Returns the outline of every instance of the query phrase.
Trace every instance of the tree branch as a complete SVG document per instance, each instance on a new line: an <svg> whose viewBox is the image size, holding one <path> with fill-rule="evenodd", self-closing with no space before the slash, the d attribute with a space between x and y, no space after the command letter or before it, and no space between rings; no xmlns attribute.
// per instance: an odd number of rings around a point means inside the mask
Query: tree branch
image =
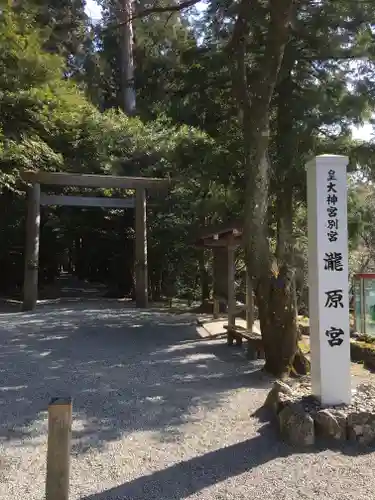
<svg viewBox="0 0 375 500"><path fill-rule="evenodd" d="M145 9L137 13L133 19L137 17L144 17L154 13L177 12L193 6L200 2L202 0L184 0L184 1L166 6L156 6Z"/></svg>
<svg viewBox="0 0 375 500"><path fill-rule="evenodd" d="M179 12L183 10L191 7L195 5L202 0L184 0L176 4L173 4L165 6L160 6L156 5L142 10L136 13L128 20L124 22L116 23L102 29L105 31L112 29L116 29L120 27L129 22L131 22L137 19L141 19L153 14L170 13Z"/></svg>
<svg viewBox="0 0 375 500"><path fill-rule="evenodd" d="M270 253L267 236L268 193L269 188L270 166L268 155L270 102L273 94L284 53L284 49L290 34L289 25L292 12L293 0L268 0L266 11L263 2L256 0L241 0L231 40L226 48L233 64L232 86L241 112L245 152L245 166L247 173L245 196L244 221L244 232L247 267L251 277L256 282L263 276L269 276ZM251 67L252 82L250 86L247 76L247 57L249 53L248 41L256 32L257 26L263 26L268 19L263 57L254 58ZM267 300L268 290L264 288L257 290Z"/></svg>
<svg viewBox="0 0 375 500"><path fill-rule="evenodd" d="M252 105L252 114L257 107L261 113L269 109L270 102L273 94L284 53L284 49L289 37L289 24L291 17L293 4L293 0L270 0L270 18L264 55L259 64L258 78L253 92L257 105ZM261 116L253 116L256 121L262 122Z"/></svg>
<svg viewBox="0 0 375 500"><path fill-rule="evenodd" d="M235 23L232 36L226 48L227 52L233 60L234 77L232 79L234 91L240 107L241 111L245 113L250 111L251 102L249 94L249 90L246 67L246 49L247 39L249 35L250 27L250 19L254 16L255 4L258 2L251 2L251 0L242 0L239 6L237 19Z"/></svg>

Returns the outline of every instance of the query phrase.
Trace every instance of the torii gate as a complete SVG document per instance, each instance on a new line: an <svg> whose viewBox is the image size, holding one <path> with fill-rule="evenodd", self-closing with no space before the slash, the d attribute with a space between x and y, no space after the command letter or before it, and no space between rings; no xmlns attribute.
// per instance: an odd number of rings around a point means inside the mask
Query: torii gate
<svg viewBox="0 0 375 500"><path fill-rule="evenodd" d="M135 263L136 285L136 306L145 309L148 305L147 239L146 189L164 188L169 184L168 180L155 178L67 173L60 173L40 171L27 171L21 174L21 178L30 184L28 188L28 204L26 228L26 244L23 301L23 311L32 310L36 307L38 292L39 246L40 218L40 206L58 205L73 206L116 208L135 207ZM40 184L50 185L118 189L136 189L136 198L115 198L93 197L49 195L41 193Z"/></svg>

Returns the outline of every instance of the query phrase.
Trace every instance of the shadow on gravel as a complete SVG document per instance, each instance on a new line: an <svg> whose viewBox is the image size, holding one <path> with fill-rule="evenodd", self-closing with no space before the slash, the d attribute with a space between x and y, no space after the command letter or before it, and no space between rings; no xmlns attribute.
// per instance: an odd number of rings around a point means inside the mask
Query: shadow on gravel
<svg viewBox="0 0 375 500"><path fill-rule="evenodd" d="M93 447L101 448L107 442L138 430L150 430L158 432L161 439L173 439L174 432L178 436L178 426L194 418L192 414L197 407L213 408L220 404L227 391L242 387L269 387L269 379L259 372L260 364L247 362L241 350L228 348L223 340L203 339L198 335L194 315L175 316L155 311L137 311L118 302L104 301L53 306L49 305L41 306L36 312L0 315L0 441L15 441L16 446L20 444L17 440L46 434L46 411L49 400L53 397L69 395L73 397L74 418L73 429L73 453L83 453ZM22 446L33 446L33 440L23 441Z"/></svg>
<svg viewBox="0 0 375 500"><path fill-rule="evenodd" d="M140 477L117 487L95 494L84 497L80 500L129 500L155 500L166 499L171 500L182 499L229 478L237 476L273 459L288 454L288 450L275 439L275 434L269 425L261 429L263 433L255 438L213 451L153 473L149 475Z"/></svg>
<svg viewBox="0 0 375 500"><path fill-rule="evenodd" d="M260 429L260 434L256 437L224 448L218 449L145 476L140 477L116 487L94 494L83 497L80 500L159 500L163 499L174 500L187 498L195 493L233 477L239 476L273 460L297 454L301 455L306 453L315 454L329 449L333 449L351 457L375 452L373 447L367 447L363 448L345 443L340 446L336 444L329 446L325 443L320 443L312 448L299 448L290 446L280 441L274 426L268 423Z"/></svg>
<svg viewBox="0 0 375 500"><path fill-rule="evenodd" d="M157 500L166 499L171 500L184 499L204 489L226 480L240 475L275 459L291 455L324 451L327 447L322 444L316 448L305 448L299 449L280 442L273 426L268 424L262 427L259 436L227 447L216 450L142 477L133 480L111 489L80 498L84 500ZM345 445L339 448L341 452L350 456L373 452L373 449L361 449L349 445Z"/></svg>

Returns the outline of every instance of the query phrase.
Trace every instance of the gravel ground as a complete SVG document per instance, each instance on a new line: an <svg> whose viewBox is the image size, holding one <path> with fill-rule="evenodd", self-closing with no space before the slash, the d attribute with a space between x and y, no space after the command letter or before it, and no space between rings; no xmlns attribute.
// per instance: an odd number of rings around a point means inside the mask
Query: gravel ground
<svg viewBox="0 0 375 500"><path fill-rule="evenodd" d="M240 499L284 500L323 499L338 500L374 498L375 478L373 471L375 452L346 446L334 451L321 448L306 453L278 442L274 430L254 415L264 400L271 382L259 372L259 364L246 361L237 349L228 349L223 340L211 340L198 336L193 317L187 315L173 316L158 312L139 312L110 301L100 303L45 305L32 314L16 313L0 315L0 500L41 500L44 495L46 444L46 405L51 397L70 394L74 397L74 433L71 479L71 500L127 499L131 500L216 499Z"/></svg>

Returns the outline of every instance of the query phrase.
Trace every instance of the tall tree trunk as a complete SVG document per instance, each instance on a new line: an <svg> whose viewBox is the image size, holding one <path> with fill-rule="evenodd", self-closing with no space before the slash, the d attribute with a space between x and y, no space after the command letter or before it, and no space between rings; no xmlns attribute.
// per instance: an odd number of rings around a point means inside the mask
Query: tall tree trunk
<svg viewBox="0 0 375 500"><path fill-rule="evenodd" d="M279 340L282 346L283 362L287 373L290 370L305 373L309 368L309 363L298 347L297 308L295 254L295 243L293 227L294 203L294 196L293 196L296 172L294 164L296 148L295 134L293 132L293 113L290 107L290 102L293 98L294 88L292 73L295 62L295 47L290 43L285 52L279 82L277 86L277 128L275 142L278 162L275 174L275 181L276 203L275 210L277 222L277 234L276 263L273 270L278 279L277 287L284 290L284 303L282 308L281 301L275 304L276 309L280 307L278 317L284 316L283 323L284 327L279 327L278 332L281 336Z"/></svg>
<svg viewBox="0 0 375 500"><path fill-rule="evenodd" d="M134 114L136 109L136 100L134 82L134 68L133 45L133 28L132 17L133 13L132 6L132 0L120 0L120 7L121 33L121 71L122 99L123 111L130 116Z"/></svg>
<svg viewBox="0 0 375 500"><path fill-rule="evenodd" d="M273 275L270 281L269 300L264 302L262 309L262 315L266 315L261 322L261 328L263 333L262 322L266 323L263 338L267 344L266 363L266 370L278 376L289 373L293 368L297 371L307 371L308 362L303 370L301 364L302 359L298 347L297 314L295 296L295 274L293 254L293 199L292 186L288 185L278 191L276 204L277 222L277 242L276 257L273 267ZM271 317L271 321L266 320Z"/></svg>
<svg viewBox="0 0 375 500"><path fill-rule="evenodd" d="M253 284L258 306L260 323L264 344L266 360L265 369L276 376L283 375L291 370L297 352L296 317L293 296L294 277L291 263L284 259L288 252L290 239L284 237L281 246L279 241L278 253L284 255L276 274L272 273L273 260L270 251L268 240L268 203L270 172L270 165L268 156L269 136L270 103L273 95L289 34L289 20L292 13L293 0L269 0L269 23L264 56L258 62L252 72L251 85L248 80L248 69L246 65L247 47L252 24L261 16L264 21L264 12L258 2L249 0L242 0L229 47L235 63L235 70L233 74L233 87L242 116L243 135L245 148L245 164L247 176L244 224L245 251L247 268ZM284 206L284 214L290 216L290 206ZM279 225L279 233L287 230ZM290 217L280 221L290 223Z"/></svg>

